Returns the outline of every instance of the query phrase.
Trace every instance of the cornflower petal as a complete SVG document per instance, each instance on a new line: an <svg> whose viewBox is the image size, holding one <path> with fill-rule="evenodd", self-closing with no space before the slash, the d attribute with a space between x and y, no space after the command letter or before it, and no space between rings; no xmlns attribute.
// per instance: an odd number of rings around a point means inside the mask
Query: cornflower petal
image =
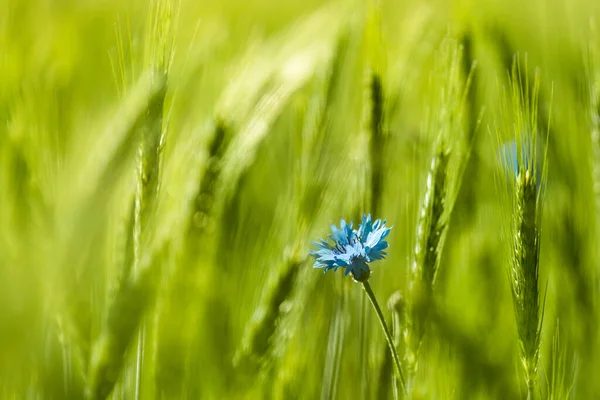
<svg viewBox="0 0 600 400"><path fill-rule="evenodd" d="M362 222L359 228L358 235L363 241L369 234L372 230L371 215L369 214L367 215L363 215Z"/></svg>
<svg viewBox="0 0 600 400"><path fill-rule="evenodd" d="M365 246L367 246L371 248L373 248L384 239L386 238L390 231L390 228L385 228L385 222L382 227L371 232L364 242Z"/></svg>

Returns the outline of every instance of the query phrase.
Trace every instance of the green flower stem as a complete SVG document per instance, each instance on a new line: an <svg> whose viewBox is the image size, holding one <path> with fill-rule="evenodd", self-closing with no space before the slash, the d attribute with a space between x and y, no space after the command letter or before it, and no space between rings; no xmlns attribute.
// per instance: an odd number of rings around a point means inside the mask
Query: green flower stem
<svg viewBox="0 0 600 400"><path fill-rule="evenodd" d="M380 307L377 301L373 291L368 281L362 282L363 287L369 298L375 310L381 325L393 358L396 369L397 374L403 390L406 394L406 389L404 378L403 376L399 358L397 352L393 343L392 337Z"/></svg>

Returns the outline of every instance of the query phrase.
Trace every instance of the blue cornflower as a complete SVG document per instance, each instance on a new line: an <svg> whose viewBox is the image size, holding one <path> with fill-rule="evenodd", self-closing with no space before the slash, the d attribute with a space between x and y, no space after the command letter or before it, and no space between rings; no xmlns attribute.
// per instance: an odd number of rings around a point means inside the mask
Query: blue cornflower
<svg viewBox="0 0 600 400"><path fill-rule="evenodd" d="M318 250L311 250L310 254L315 257L314 268L325 268L325 273L331 269L335 271L340 267L346 268L345 275L351 273L356 281L366 281L370 274L368 263L385 258L386 254L385 250L389 244L384 240L392 229L385 226L386 222L379 219L372 223L371 215L363 215L362 222L357 229L353 229L353 221L349 225L342 218L339 229L336 225L331 225L332 234L328 237L333 241L333 245L322 239L317 242L312 242Z"/></svg>
<svg viewBox="0 0 600 400"><path fill-rule="evenodd" d="M510 141L503 144L500 149L500 157L502 165L511 179L518 177L522 168L531 172L535 170L535 182L539 189L542 178L540 160L539 156L533 153L532 138L523 138L521 149L517 149L517 144L515 140Z"/></svg>

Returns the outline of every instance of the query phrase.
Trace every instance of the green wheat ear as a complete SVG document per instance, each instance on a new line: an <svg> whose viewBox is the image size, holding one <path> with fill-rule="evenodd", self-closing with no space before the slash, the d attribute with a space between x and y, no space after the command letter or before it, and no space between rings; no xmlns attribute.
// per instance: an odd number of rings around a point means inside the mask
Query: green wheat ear
<svg viewBox="0 0 600 400"><path fill-rule="evenodd" d="M433 78L435 96L432 100L433 105L426 124L427 134L433 138L432 153L417 228L415 250L410 272L406 314L406 326L404 330L405 360L409 374L409 394L413 388L413 380L417 372L419 351L428 323L428 315L432 305L435 285L450 219L461 183L470 152L465 120L465 105L470 83L470 76L465 78L462 73L462 47L451 40L446 40L442 45Z"/></svg>
<svg viewBox="0 0 600 400"><path fill-rule="evenodd" d="M513 219L513 257L511 261L511 284L522 359L528 390L528 397L532 397L535 389L539 352L541 325L539 275L539 259L540 239L538 199L536 182L529 170L519 174L516 181L515 200Z"/></svg>
<svg viewBox="0 0 600 400"><path fill-rule="evenodd" d="M432 160L427 180L427 184L417 232L417 244L415 250L415 259L411 270L412 275L409 290L412 304L407 320L407 327L405 334L406 347L408 352L406 357L409 365L416 368L418 350L426 328L428 304L433 294L435 280L440 261L441 240L447 228L446 219L447 173L449 155L440 144Z"/></svg>
<svg viewBox="0 0 600 400"><path fill-rule="evenodd" d="M157 279L160 274L155 265L153 243L156 224L156 212L160 183L161 154L164 147L167 115L165 104L168 86L168 78L173 50L172 11L170 0L155 0L152 5L149 19L147 35L145 69L153 86L157 88L149 97L145 109L136 123L135 128L140 134L140 144L138 149L136 186L126 246L124 262L131 263L123 266L124 273L121 284L117 289L113 300L109 307L103 328L93 347L89 376L88 398L107 398L112 391L120 375L126 361L126 353L137 333L137 345L134 369L135 373L134 395L138 399L141 393L144 362L144 354L146 349L144 316L155 300Z"/></svg>
<svg viewBox="0 0 600 400"><path fill-rule="evenodd" d="M148 273L144 270L145 264L140 257L141 249L148 240L146 232L151 231L148 225L153 219L151 214L155 200L151 193L156 193L158 171L155 167L146 165L147 160L142 150L140 157L138 192L135 203L133 230L128 233L133 235L133 240L128 240L128 246L132 246L133 250L126 251L134 256L125 258L134 265L124 266L131 276L122 278L122 285L116 289L115 298L108 311L108 318L102 332L94 345L94 349L90 369L89 396L93 398L104 398L109 394L115 384L121 368L125 352L137 329L137 325L152 298L153 284ZM156 97L164 98L164 83L159 90L152 94L152 99L148 102L150 109L156 102ZM142 175L150 169L154 178L150 179L150 175ZM154 149L155 154L160 150ZM148 109L144 112L147 116Z"/></svg>
<svg viewBox="0 0 600 400"><path fill-rule="evenodd" d="M537 114L539 86L539 74L536 70L534 83L530 85L527 73L527 66L525 62L525 71L521 72L518 56L514 61L510 79L510 97L505 95L503 113L504 122L502 135L511 137L514 133L514 140L504 144L500 148L504 171L500 180L508 184L506 203L511 205L511 220L510 239L511 249L509 275L522 365L529 400L538 397L538 367L540 352L540 341L544 310L539 283L541 223L546 165L541 163L542 156L538 151L538 135Z"/></svg>
<svg viewBox="0 0 600 400"><path fill-rule="evenodd" d="M277 271L276 275L266 287L263 296L250 321L246 328L241 348L235 357L234 364L252 370L261 367L265 362L272 347L273 336L277 330L277 325L282 313L281 311L283 303L290 297L295 285L296 278L303 261L294 254L285 255L285 259Z"/></svg>

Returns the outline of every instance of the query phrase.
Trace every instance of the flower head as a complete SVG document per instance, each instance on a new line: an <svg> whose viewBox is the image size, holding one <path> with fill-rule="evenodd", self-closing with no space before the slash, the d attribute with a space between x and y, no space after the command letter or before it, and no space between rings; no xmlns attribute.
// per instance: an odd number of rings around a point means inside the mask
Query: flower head
<svg viewBox="0 0 600 400"><path fill-rule="evenodd" d="M353 229L353 223L348 224L342 218L339 229L335 224L331 226L332 234L328 237L333 241L333 245L322 239L317 242L312 242L317 248L309 253L315 257L314 268L325 268L324 273L332 269L336 272L339 267L346 268L345 275L352 273L355 280L364 281L369 277L370 271L368 263L385 258L386 254L385 250L389 244L384 240L392 229L385 226L386 222L379 219L372 223L371 215L364 215L358 229Z"/></svg>
<svg viewBox="0 0 600 400"><path fill-rule="evenodd" d="M542 180L542 172L539 153L534 147L532 138L528 137L522 138L522 144L519 149L515 140L510 141L503 144L500 149L500 159L503 167L508 175L509 179L513 180L519 177L522 169L535 179L538 189Z"/></svg>

